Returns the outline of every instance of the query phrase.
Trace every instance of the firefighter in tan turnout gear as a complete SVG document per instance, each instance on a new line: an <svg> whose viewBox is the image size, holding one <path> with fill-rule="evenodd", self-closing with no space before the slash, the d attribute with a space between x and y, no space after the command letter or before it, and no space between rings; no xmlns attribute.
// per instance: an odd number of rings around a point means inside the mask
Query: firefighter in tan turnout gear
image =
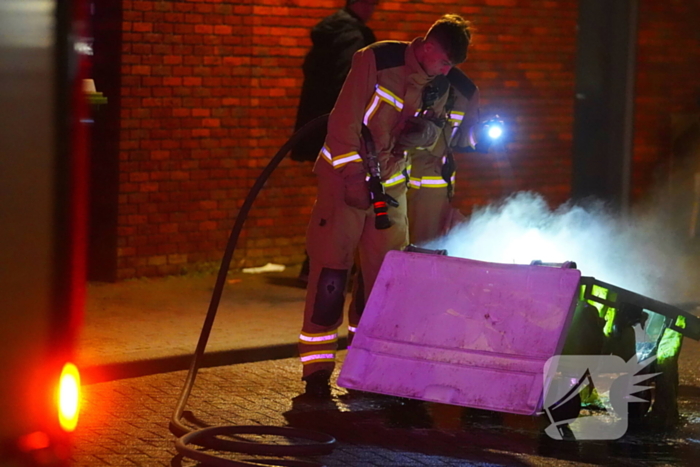
<svg viewBox="0 0 700 467"><path fill-rule="evenodd" d="M485 142L477 144L479 134L482 132L479 115L479 92L477 86L459 69L453 68L444 79L446 83L441 85L435 84L435 92L445 94L433 103L429 101L421 112L441 121L442 130L438 139L432 147L415 149L409 153L410 163L409 169L408 214L410 229L410 243L419 245L445 234L453 224L461 220L463 216L450 205L454 194L456 167L453 151L472 152L478 150L486 152Z"/></svg>
<svg viewBox="0 0 700 467"><path fill-rule="evenodd" d="M465 60L470 38L469 23L456 15L445 15L433 24L427 34L410 42L383 41L360 50L354 55L351 69L329 118L327 138L314 166L318 181L318 191L307 233L307 249L310 260L309 280L299 348L307 394L316 397L330 397L329 380L334 367L339 327L342 323L347 277L358 251L363 274L364 298L368 296L384 257L388 251L402 249L408 242L407 208L406 197L407 173L406 152L418 146L431 146L439 133L428 121L414 121L422 106L423 90L435 77L447 74L454 65ZM390 228L376 229L368 180L373 168L377 170L383 189L389 197L399 203L384 208ZM377 167L368 167L368 142L376 149ZM362 138L363 124L369 132L370 142ZM359 321L359 316L349 316L351 326Z"/></svg>
<svg viewBox="0 0 700 467"><path fill-rule="evenodd" d="M424 147L420 146L407 150L409 184L407 194L407 211L409 223L409 240L411 244L420 245L447 232L452 225L465 219L458 210L451 207L455 178L455 162L452 151L473 152L478 148L483 152L488 151L488 145L483 142L483 122L479 122L479 92L474 83L458 68L452 68L446 76L439 75L423 88L421 108L417 116L435 123L439 135L431 146ZM362 313L365 303L361 269L357 267L357 273L354 279L353 295L349 313L348 345L352 342L356 327L356 321ZM411 143L400 137L399 146L412 147ZM422 120L410 119L408 125Z"/></svg>

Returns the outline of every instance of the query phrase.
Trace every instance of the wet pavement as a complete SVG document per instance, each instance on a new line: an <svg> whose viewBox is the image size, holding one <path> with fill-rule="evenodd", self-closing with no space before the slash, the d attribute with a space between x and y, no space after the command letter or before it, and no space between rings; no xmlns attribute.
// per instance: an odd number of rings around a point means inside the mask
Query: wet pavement
<svg viewBox="0 0 700 467"><path fill-rule="evenodd" d="M623 438L613 441L555 441L543 434L544 421L540 418L497 413L370 394L349 395L345 389L334 387L333 400L312 401L297 397L304 387L299 379L300 365L295 358L201 369L185 409L209 425L258 425L291 426L315 430L335 436L339 443L331 454L311 459L328 466L524 466L610 465L635 466L695 466L700 458L700 389L697 379L682 377L679 400L681 420L676 429L661 431L638 424L631 426ZM74 466L145 466L204 465L178 456L167 427L186 377L185 370L89 385L84 388L84 407L80 427L75 436ZM255 456L224 453L225 458L255 460Z"/></svg>
<svg viewBox="0 0 700 467"><path fill-rule="evenodd" d="M219 356L200 371L185 409L208 424L290 426L315 430L334 436L339 441L332 453L318 457L288 458L312 460L327 466L553 466L604 465L639 466L697 466L700 460L700 343L685 339L680 357L679 424L665 431L639 422L631 423L625 437L614 441L554 441L542 433L546 423L542 418L512 415L363 393L350 393L335 385L332 400L319 402L297 397L302 391L301 364L294 356L304 292L294 281L296 270L292 270L263 276L230 275L208 351ZM188 466L204 465L178 456L168 425L186 378L188 365L205 315L213 283L212 275L193 275L181 277L91 285L86 324L79 352L89 369L88 384L84 385L81 421L74 435L74 466ZM222 453L228 459L260 459L250 455Z"/></svg>

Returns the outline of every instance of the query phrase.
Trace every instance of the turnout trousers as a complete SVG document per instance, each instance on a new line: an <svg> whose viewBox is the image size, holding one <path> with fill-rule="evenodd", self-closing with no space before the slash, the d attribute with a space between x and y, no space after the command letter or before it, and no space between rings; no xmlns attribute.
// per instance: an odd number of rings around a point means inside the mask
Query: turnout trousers
<svg viewBox="0 0 700 467"><path fill-rule="evenodd" d="M410 242L415 245L419 246L442 235L448 230L452 208L449 200L446 186L444 187L422 187L418 189L409 188L408 197L408 214L410 229Z"/></svg>
<svg viewBox="0 0 700 467"><path fill-rule="evenodd" d="M344 200L344 185L341 177L319 176L317 198L313 208L307 232L307 250L310 261L309 276L302 329L299 340L299 350L304 377L320 370L333 370L335 366L335 357L338 345L338 330L343 321L346 287L350 270L354 264L357 252L362 269L361 277L355 283L356 291L354 299L364 302L354 304L349 311L349 330L350 338L359 322L360 315L386 253L391 250L402 250L408 243L408 224L406 206L406 184L402 183L386 188L386 192L399 202L399 208L389 207L388 214L393 226L384 230L377 230L374 225L374 213L372 209L362 210L348 206Z"/></svg>

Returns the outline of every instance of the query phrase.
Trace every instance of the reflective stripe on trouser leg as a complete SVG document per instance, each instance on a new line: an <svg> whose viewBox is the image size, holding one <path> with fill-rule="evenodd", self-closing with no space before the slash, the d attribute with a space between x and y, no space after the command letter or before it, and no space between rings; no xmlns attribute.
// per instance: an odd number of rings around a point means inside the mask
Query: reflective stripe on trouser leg
<svg viewBox="0 0 700 467"><path fill-rule="evenodd" d="M335 358L338 336L337 329L329 332L317 333L307 333L302 331L299 338L300 359L303 365L316 365L330 362L334 362Z"/></svg>
<svg viewBox="0 0 700 467"><path fill-rule="evenodd" d="M299 338L299 343L303 344L316 345L331 344L329 343L337 342L338 336L337 329L329 332L315 333L307 333L302 331Z"/></svg>
<svg viewBox="0 0 700 467"><path fill-rule="evenodd" d="M318 350L316 351L308 352L300 354L300 359L302 363L306 366L308 366L326 362L327 363L334 363L335 360L336 350Z"/></svg>
<svg viewBox="0 0 700 467"><path fill-rule="evenodd" d="M344 183L337 173L318 176L318 193L307 231L307 250L310 260L310 267L304 315L304 321L301 334L311 338L335 332L341 324L347 273L352 266L367 212L349 207L344 200ZM300 336L299 353L306 357L303 362L303 375L307 376L319 370L334 370L334 357L337 347L337 339L321 340L303 339Z"/></svg>
<svg viewBox="0 0 700 467"><path fill-rule="evenodd" d="M307 295L303 325L299 338L298 347L301 361L303 365L303 376L308 376L316 371L323 370L333 371L338 338L337 330L343 320L344 290L348 270L334 270L327 268L321 268L311 256L309 282L307 286Z"/></svg>

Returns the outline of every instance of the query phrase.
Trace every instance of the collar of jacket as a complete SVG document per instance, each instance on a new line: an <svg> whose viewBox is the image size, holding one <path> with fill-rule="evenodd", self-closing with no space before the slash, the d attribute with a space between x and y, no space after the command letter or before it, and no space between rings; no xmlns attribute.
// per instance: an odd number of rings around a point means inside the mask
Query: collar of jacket
<svg viewBox="0 0 700 467"><path fill-rule="evenodd" d="M418 61L415 54L416 49L423 40L420 36L413 40L406 49L405 55L406 65L411 71L409 77L414 83L420 86L423 86L432 80L435 77L428 76Z"/></svg>

